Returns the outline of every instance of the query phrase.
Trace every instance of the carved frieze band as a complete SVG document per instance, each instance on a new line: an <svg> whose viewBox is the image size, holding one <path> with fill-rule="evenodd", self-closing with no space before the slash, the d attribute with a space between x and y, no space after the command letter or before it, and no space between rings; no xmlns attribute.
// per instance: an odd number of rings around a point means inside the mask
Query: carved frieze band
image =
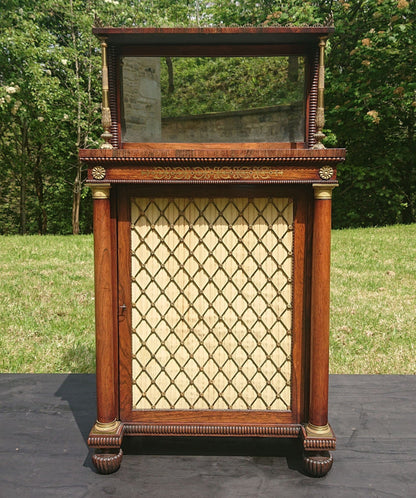
<svg viewBox="0 0 416 498"><path fill-rule="evenodd" d="M268 167L254 168L246 168L242 167L238 168L204 167L196 167L191 169L178 167L157 167L152 170L152 175L155 180L203 180L207 179L220 180L263 180L278 179L283 176L283 170L267 168Z"/></svg>
<svg viewBox="0 0 416 498"><path fill-rule="evenodd" d="M245 426L187 425L156 425L134 424L125 424L125 435L204 435L231 436L261 436L288 437L298 437L301 431L301 426L293 425L265 426Z"/></svg>
<svg viewBox="0 0 416 498"><path fill-rule="evenodd" d="M202 183L206 182L221 183L233 182L274 183L302 182L311 183L320 180L317 169L312 167L308 168L299 167L293 168L284 167L280 168L256 165L252 167L246 166L225 167L219 166L153 166L131 167L126 171L117 168L117 163L112 169L104 170L106 182L120 182L130 183L135 182L198 182ZM99 167L95 166L89 173L93 180L100 180L101 170L97 171Z"/></svg>

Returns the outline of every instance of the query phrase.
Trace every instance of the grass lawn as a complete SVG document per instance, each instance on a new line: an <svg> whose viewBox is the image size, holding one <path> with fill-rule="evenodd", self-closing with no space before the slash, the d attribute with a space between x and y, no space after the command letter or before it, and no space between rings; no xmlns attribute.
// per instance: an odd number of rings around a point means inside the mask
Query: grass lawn
<svg viewBox="0 0 416 498"><path fill-rule="evenodd" d="M93 236L11 236L0 238L0 266L1 270L0 291L0 372L77 372L82 373L95 371L94 308L93 267Z"/></svg>
<svg viewBox="0 0 416 498"><path fill-rule="evenodd" d="M0 266L1 270L0 291L0 372L94 372L95 341L94 337L93 244L92 236L12 236L0 238ZM416 225L400 226L333 231L331 329L331 373L391 373L416 374Z"/></svg>
<svg viewBox="0 0 416 498"><path fill-rule="evenodd" d="M416 374L416 224L411 225L400 225L378 228L354 229L334 231L332 240L331 325L331 369L332 373Z"/></svg>

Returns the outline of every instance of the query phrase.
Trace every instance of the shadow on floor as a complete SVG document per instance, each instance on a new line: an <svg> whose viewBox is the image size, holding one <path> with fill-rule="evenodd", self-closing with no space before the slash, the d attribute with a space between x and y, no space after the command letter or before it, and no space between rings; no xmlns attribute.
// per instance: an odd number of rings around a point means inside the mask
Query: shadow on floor
<svg viewBox="0 0 416 498"><path fill-rule="evenodd" d="M161 436L157 437L124 437L122 448L125 455L170 455L187 456L191 455L206 456L248 456L253 458L253 462L259 465L268 465L271 458L286 458L287 464L289 468L303 473L302 458L301 460L302 450L300 442L295 439L259 438L224 437L201 437L197 436L183 437L174 437Z"/></svg>
<svg viewBox="0 0 416 498"><path fill-rule="evenodd" d="M55 396L67 402L80 432L85 442L86 457L83 466L95 469L91 460L92 450L88 448L87 443L88 435L96 420L96 392L95 375L91 374L69 374L56 392Z"/></svg>
<svg viewBox="0 0 416 498"><path fill-rule="evenodd" d="M266 465L272 457L286 458L288 468L302 472L301 453L300 441L289 439L224 437L169 437L165 436L149 437L125 437L122 448L125 455L175 455L179 456L194 455L217 456L251 456L258 465ZM95 422L96 413L95 376L82 374L69 374L56 392L56 396L67 402L86 445L86 458L83 466L94 468L91 461L92 450L87 447L88 434Z"/></svg>

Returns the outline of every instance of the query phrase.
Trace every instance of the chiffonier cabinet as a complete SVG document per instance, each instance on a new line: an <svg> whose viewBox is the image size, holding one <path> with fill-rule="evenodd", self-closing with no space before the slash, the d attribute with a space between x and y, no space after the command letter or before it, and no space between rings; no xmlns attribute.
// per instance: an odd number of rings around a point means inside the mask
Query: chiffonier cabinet
<svg viewBox="0 0 416 498"><path fill-rule="evenodd" d="M87 443L96 450L92 460L100 473L115 472L122 461L122 438L136 436L181 436L297 438L306 472L319 477L331 468L335 437L328 420L329 269L332 189L337 185L336 165L345 159L345 149L326 149L322 143L324 122L324 45L333 28L316 27L214 28L94 28L102 49L102 147L91 150L80 150L80 159L87 168L94 208L94 231L97 379L97 419Z"/></svg>

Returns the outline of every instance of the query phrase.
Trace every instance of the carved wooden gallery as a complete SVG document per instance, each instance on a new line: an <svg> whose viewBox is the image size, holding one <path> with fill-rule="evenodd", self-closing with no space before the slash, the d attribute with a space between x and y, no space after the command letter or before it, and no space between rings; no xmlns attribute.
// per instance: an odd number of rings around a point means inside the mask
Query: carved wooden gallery
<svg viewBox="0 0 416 498"><path fill-rule="evenodd" d="M103 86L103 144L100 149L80 150L80 159L88 168L88 183L93 193L96 312L97 384L97 419L87 443L97 450L92 460L100 473L115 472L122 461L122 437L170 435L298 438L302 443L305 471L316 476L325 475L331 467L336 438L328 422L329 275L330 261L331 193L336 184L336 165L345 159L345 149L327 149L322 145L325 42L333 27L307 27L227 28L93 28L101 41Z"/></svg>

